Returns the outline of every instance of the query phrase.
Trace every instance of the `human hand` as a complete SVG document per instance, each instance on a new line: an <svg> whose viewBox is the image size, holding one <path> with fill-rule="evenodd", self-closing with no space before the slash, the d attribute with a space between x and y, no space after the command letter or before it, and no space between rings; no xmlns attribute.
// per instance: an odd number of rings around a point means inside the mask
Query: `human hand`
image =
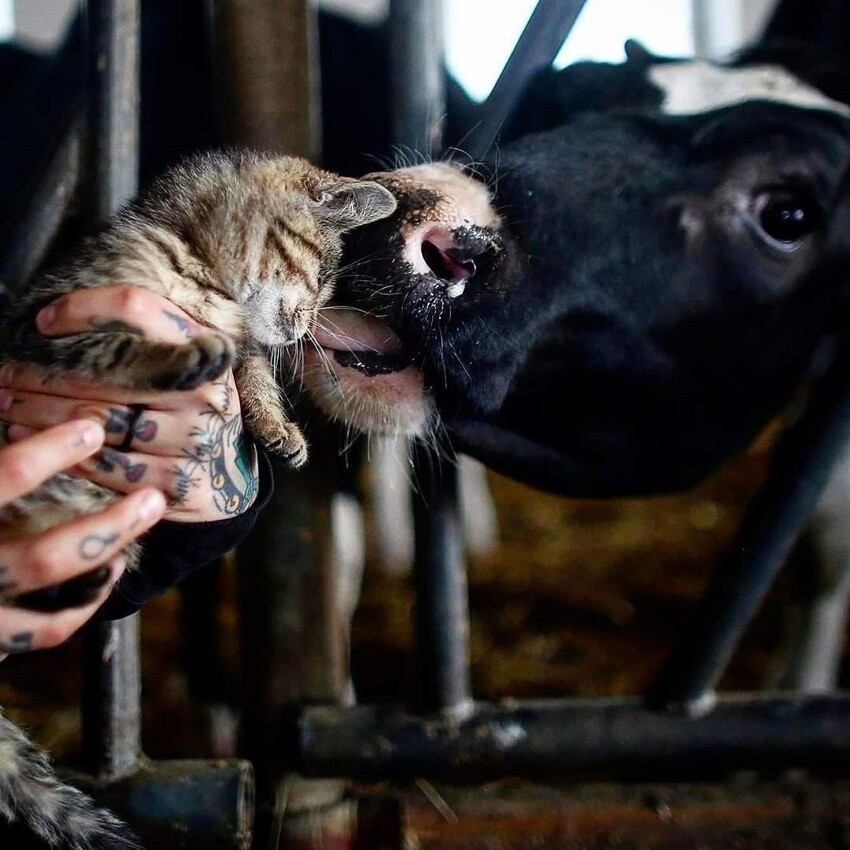
<svg viewBox="0 0 850 850"><path fill-rule="evenodd" d="M150 485L164 492L169 504L164 518L179 522L207 522L240 514L252 504L257 492L257 460L255 448L243 433L240 404L231 371L193 391L140 392L80 379L69 372L48 378L43 370L30 364L8 364L0 370L0 419L37 431L79 417L101 422L106 433L106 445L99 453L78 465L73 473L120 492L129 493ZM37 324L44 336L66 336L94 330L123 330L164 341L182 342L205 330L171 302L149 290L137 287L120 286L75 291L58 298L39 313Z"/></svg>
<svg viewBox="0 0 850 850"><path fill-rule="evenodd" d="M0 661L8 653L55 646L63 642L89 619L106 598L125 565L120 553L125 547L159 520L166 508L162 493L147 486L99 512L75 519L38 534L21 537L0 539ZM0 507L30 492L55 474L84 461L102 446L105 435L101 426L93 421L77 420L63 424L0 449Z"/></svg>

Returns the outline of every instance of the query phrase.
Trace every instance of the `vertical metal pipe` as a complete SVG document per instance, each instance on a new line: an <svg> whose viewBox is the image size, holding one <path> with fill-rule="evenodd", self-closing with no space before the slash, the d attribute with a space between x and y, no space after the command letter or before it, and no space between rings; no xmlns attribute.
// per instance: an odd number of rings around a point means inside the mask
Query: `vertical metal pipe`
<svg viewBox="0 0 850 850"><path fill-rule="evenodd" d="M83 669L84 692L83 705L83 732L85 752L92 772L99 777L112 780L129 775L137 767L141 749L141 704L139 622L138 614L120 621L93 624L86 630L84 640L85 651Z"/></svg>
<svg viewBox="0 0 850 850"><path fill-rule="evenodd" d="M436 157L442 150L446 103L446 90L443 57L442 0L391 0L388 19L392 124L393 143L405 149Z"/></svg>
<svg viewBox="0 0 850 850"><path fill-rule="evenodd" d="M100 224L136 194L138 182L139 135L139 54L140 0L88 0L89 73L89 183L91 224Z"/></svg>
<svg viewBox="0 0 850 850"><path fill-rule="evenodd" d="M413 454L416 471L417 494L414 499L414 515L416 550L414 571L416 595L415 623L416 648L419 665L419 708L427 712L439 711L463 714L471 707L471 686L469 670L469 617L466 574L458 498L458 469L455 463L441 460L428 448L416 447Z"/></svg>
<svg viewBox="0 0 850 850"><path fill-rule="evenodd" d="M303 156L315 160L321 151L321 129L319 108L319 78L317 56L318 34L315 4L301 0L208 0L212 24L216 100L220 131L225 142Z"/></svg>
<svg viewBox="0 0 850 850"><path fill-rule="evenodd" d="M416 639L420 670L420 707L426 711L462 711L471 703L467 593L459 512L456 469L452 460L446 460L424 447L413 448L416 488L414 499L415 537ZM445 106L445 75L443 63L442 10L441 0L390 0L389 26L392 94L393 142L399 147L436 156L441 152Z"/></svg>
<svg viewBox="0 0 850 850"><path fill-rule="evenodd" d="M850 431L850 340L844 339L828 371L814 389L806 414L784 438L777 451L772 472L745 519L727 560L722 566L690 622L682 641L675 649L649 695L650 704L678 708L697 715L713 705L713 689L723 673L731 655L816 505L836 461L846 447Z"/></svg>
<svg viewBox="0 0 850 850"><path fill-rule="evenodd" d="M88 179L87 210L93 226L103 221L134 195L137 189L139 121L139 34L140 0L88 0L89 71L88 132ZM86 751L97 774L112 778L127 774L136 766L140 750L140 691L138 614L121 621L91 626L86 632L85 694L83 705L83 726Z"/></svg>
<svg viewBox="0 0 850 850"><path fill-rule="evenodd" d="M481 109L481 119L476 127L471 130L465 142L466 148L474 158L483 158L497 138L503 125L513 110L526 87L535 74L551 65L585 5L586 0L539 0L526 26L487 100Z"/></svg>
<svg viewBox="0 0 850 850"><path fill-rule="evenodd" d="M249 539L239 549L239 601L243 684L240 751L253 761L257 774L257 813L255 847L347 847L351 841L352 809L344 795L345 785L337 780L306 780L283 773L293 767L274 759L271 743L280 733L280 708L303 702L343 702L349 691L348 642L350 623L336 606L336 571L331 544L331 502L336 445L318 446L319 435L311 435L312 458L308 470L296 473L279 467L275 473L275 492ZM210 0L216 70L216 103L222 136L228 142L317 159L320 152L316 6L309 0Z"/></svg>

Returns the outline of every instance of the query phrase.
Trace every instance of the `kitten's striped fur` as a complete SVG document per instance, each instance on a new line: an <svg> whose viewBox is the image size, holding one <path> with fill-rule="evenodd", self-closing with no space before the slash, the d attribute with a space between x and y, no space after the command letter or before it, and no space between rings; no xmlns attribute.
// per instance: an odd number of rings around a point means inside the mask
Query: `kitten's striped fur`
<svg viewBox="0 0 850 850"><path fill-rule="evenodd" d="M12 308L0 328L0 360L34 363L134 389L191 389L233 368L246 426L253 437L297 467L306 460L306 445L298 426L288 420L266 351L302 337L332 293L332 275L340 259L343 232L389 215L397 205L391 193L374 182L338 177L300 159L241 153L200 155L166 174L147 195L118 214L103 231L86 242L76 261L40 278ZM131 846L119 837L117 822L110 814L96 810L78 791L59 783L43 756L16 727L0 716L0 821L24 823L51 847L90 850ZM180 345L151 341L127 328L108 329L66 338L43 338L36 329L35 315L47 302L73 289L122 285L145 286L171 300L209 330ZM58 475L35 493L0 511L0 534L7 538L35 533L76 516L101 509L117 497L112 491L81 479ZM126 553L131 564L138 558L138 545Z"/></svg>

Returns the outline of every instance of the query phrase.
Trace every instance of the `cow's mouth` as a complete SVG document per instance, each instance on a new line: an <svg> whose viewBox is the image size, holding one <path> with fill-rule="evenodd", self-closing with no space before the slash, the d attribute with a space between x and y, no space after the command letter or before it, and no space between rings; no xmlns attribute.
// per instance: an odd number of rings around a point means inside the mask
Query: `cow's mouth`
<svg viewBox="0 0 850 850"><path fill-rule="evenodd" d="M425 433L432 415L432 404L426 391L423 373L412 363L410 355L392 329L379 319L354 308L333 307L320 310L318 324L312 335L316 345L304 347L303 382L313 400L324 413L366 432L397 433Z"/></svg>
<svg viewBox="0 0 850 850"><path fill-rule="evenodd" d="M368 376L385 375L400 371L410 365L410 358L405 354L384 354L372 351L353 351L334 351L333 355L336 362L345 367L355 369Z"/></svg>
<svg viewBox="0 0 850 850"><path fill-rule="evenodd" d="M335 364L347 369L353 369L369 377L393 374L411 366L411 358L398 337L390 327L375 317L350 308L332 308L321 311L319 325L314 334L315 340Z"/></svg>

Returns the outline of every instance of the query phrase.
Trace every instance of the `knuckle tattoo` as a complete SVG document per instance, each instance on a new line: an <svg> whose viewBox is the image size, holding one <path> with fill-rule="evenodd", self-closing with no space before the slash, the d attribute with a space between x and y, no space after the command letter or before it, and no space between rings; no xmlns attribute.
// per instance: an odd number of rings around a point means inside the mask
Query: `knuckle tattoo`
<svg viewBox="0 0 850 850"><path fill-rule="evenodd" d="M4 597L14 592L19 583L11 578L11 568L6 565L0 565L0 601Z"/></svg>
<svg viewBox="0 0 850 850"><path fill-rule="evenodd" d="M9 654L24 652L32 649L34 645L34 633L31 631L23 631L5 635L0 635L0 653Z"/></svg>
<svg viewBox="0 0 850 850"><path fill-rule="evenodd" d="M119 538L118 532L110 532L106 534L90 534L84 537L80 542L77 549L78 554L80 558L86 561L93 561L101 558Z"/></svg>
<svg viewBox="0 0 850 850"><path fill-rule="evenodd" d="M127 483L136 484L144 479L148 469L148 463L134 463L125 453L109 448L103 448L94 458L95 467L98 471L109 474L119 473Z"/></svg>

